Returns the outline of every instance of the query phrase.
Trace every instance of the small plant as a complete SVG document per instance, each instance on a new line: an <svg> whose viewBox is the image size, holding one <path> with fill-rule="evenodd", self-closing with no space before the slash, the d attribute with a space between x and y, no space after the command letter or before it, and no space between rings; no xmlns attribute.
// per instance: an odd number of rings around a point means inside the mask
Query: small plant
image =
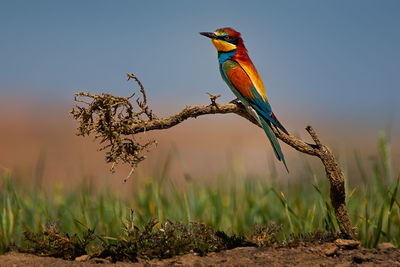
<svg viewBox="0 0 400 267"><path fill-rule="evenodd" d="M189 253L197 253L200 255L204 255L209 252L214 252L241 246L246 246L250 244L243 237L231 236L221 231L217 231L207 225L196 222L185 224L168 220L161 225L155 218L151 220L141 229L135 226L132 219L132 215L127 223L122 236L116 239L108 239L102 238L103 246L103 250L97 255L100 257L106 257L110 256L114 262L126 260L136 261L138 257L147 259L160 258L166 258Z"/></svg>
<svg viewBox="0 0 400 267"><path fill-rule="evenodd" d="M87 254L87 247L95 238L94 231L89 229L85 233L81 239L76 233L70 237L68 233L61 233L59 232L55 223L48 223L44 230L40 233L34 233L28 230L24 231L25 238L28 243L28 248L20 248L19 250L23 252L27 252L41 256L49 256L62 258L68 260L72 260L79 256Z"/></svg>
<svg viewBox="0 0 400 267"><path fill-rule="evenodd" d="M277 234L282 230L282 226L272 223L268 225L255 225L251 232L251 240L259 247L266 247L275 246L279 244L277 237Z"/></svg>

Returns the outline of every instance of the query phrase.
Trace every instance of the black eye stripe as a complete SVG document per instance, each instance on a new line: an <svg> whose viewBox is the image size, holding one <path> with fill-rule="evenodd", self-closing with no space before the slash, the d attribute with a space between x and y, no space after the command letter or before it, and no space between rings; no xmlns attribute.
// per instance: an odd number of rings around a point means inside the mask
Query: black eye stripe
<svg viewBox="0 0 400 267"><path fill-rule="evenodd" d="M233 36L225 35L221 35L223 36L218 36L217 39L226 41L227 42L237 45L238 41L238 38L237 38Z"/></svg>

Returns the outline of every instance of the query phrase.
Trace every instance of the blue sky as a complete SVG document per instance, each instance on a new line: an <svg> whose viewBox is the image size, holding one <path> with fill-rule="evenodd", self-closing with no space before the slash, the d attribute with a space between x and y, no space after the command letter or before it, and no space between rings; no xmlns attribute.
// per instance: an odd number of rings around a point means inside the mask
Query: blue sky
<svg viewBox="0 0 400 267"><path fill-rule="evenodd" d="M284 114L286 110L355 121L382 121L383 125L400 123L400 1L199 1L0 1L0 94L61 101L67 103L71 102L73 93L80 90L128 95L133 84L125 82L125 72L135 73L146 86L150 102L175 110L187 104L209 103L205 92L223 94L223 100L230 100L234 97L219 75L215 50L210 41L199 35L199 31L212 31L219 27L230 26L241 32L250 55L264 81L273 109Z"/></svg>

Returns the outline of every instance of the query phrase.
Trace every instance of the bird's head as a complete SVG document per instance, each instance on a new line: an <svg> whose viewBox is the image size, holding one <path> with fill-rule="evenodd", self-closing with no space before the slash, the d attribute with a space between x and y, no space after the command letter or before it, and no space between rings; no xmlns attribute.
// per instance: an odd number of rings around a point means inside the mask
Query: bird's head
<svg viewBox="0 0 400 267"><path fill-rule="evenodd" d="M240 46L243 46L243 42L240 33L236 31L231 28L220 28L222 29L218 29L213 32L200 32L200 34L207 37L211 39L218 52L229 52L235 50Z"/></svg>

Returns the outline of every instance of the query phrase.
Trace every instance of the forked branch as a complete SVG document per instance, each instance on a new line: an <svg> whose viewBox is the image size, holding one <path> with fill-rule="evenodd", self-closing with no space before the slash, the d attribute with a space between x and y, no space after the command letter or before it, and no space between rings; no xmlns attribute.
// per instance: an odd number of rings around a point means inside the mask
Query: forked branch
<svg viewBox="0 0 400 267"><path fill-rule="evenodd" d="M76 103L70 114L79 122L77 135L85 136L93 133L103 145L99 150L106 150L106 161L112 164L112 168L120 162L127 163L134 169L146 157L142 154L152 145L157 143L154 139L140 144L135 135L146 131L168 129L188 119L211 114L223 114L234 113L258 125L255 119L247 112L245 107L240 102L234 101L224 104L217 104L215 99L219 96L210 95L211 105L201 105L187 106L180 112L164 118L157 118L148 106L144 87L136 76L132 74L127 74L128 79L134 79L140 87L141 97L136 98L135 108L129 100L135 96L121 97L105 94L98 95L81 92L74 95ZM272 128L278 138L296 150L320 158L325 168L326 174L330 184L330 196L340 230L345 237L354 239L355 236L345 202L345 195L344 176L331 150L321 143L315 131L310 125L306 129L316 144L310 144L303 141L290 134L286 134L276 128Z"/></svg>

